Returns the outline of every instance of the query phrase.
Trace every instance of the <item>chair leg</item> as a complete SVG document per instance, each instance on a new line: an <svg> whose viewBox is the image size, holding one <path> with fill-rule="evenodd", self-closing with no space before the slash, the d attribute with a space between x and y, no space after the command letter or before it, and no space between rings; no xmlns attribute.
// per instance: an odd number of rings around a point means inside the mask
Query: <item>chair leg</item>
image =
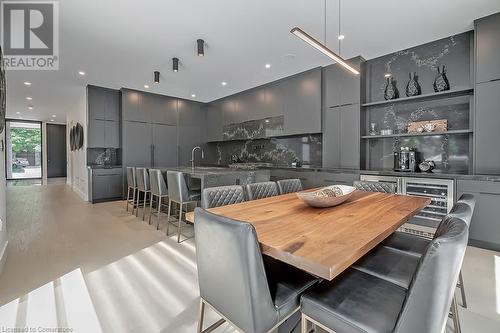
<svg viewBox="0 0 500 333"><path fill-rule="evenodd" d="M137 189L133 188L132 199L132 214L136 213L135 212L136 205L135 201L136 195L136 190Z"/></svg>
<svg viewBox="0 0 500 333"><path fill-rule="evenodd" d="M153 206L153 196L154 198L153 194L150 194L149 211L148 225L149 224L151 224L152 206Z"/></svg>
<svg viewBox="0 0 500 333"><path fill-rule="evenodd" d="M168 213L167 216L167 225L166 236L170 235L169 234L170 222L171 208L172 204L172 200L169 199Z"/></svg>
<svg viewBox="0 0 500 333"><path fill-rule="evenodd" d="M143 208L142 219L144 222L146 213L147 197L147 192L144 193Z"/></svg>
<svg viewBox="0 0 500 333"><path fill-rule="evenodd" d="M126 204L126 211L128 212L129 203L130 191L130 187L127 188Z"/></svg>
<svg viewBox="0 0 500 333"><path fill-rule="evenodd" d="M183 208L183 203L180 203L179 217L178 224L178 233L177 242L180 243L181 227L182 216Z"/></svg>
<svg viewBox="0 0 500 333"><path fill-rule="evenodd" d="M451 308L452 318L454 326L454 333L461 333L461 329L459 317L458 308L457 303L456 296L454 296L452 301Z"/></svg>
<svg viewBox="0 0 500 333"><path fill-rule="evenodd" d="M461 293L462 305L465 308L467 308L467 303L466 299L464 283L461 269L460 271L459 276L459 288Z"/></svg>
<svg viewBox="0 0 500 333"><path fill-rule="evenodd" d="M301 321L301 333L308 333L307 330L308 322L305 316L303 315L305 314L302 314Z"/></svg>
<svg viewBox="0 0 500 333"><path fill-rule="evenodd" d="M200 300L200 304L199 315L198 320L197 333L202 333L203 329L204 313L205 308L205 304L201 298Z"/></svg>
<svg viewBox="0 0 500 333"><path fill-rule="evenodd" d="M160 214L161 212L162 198L161 196L158 197L157 214L157 230L159 230Z"/></svg>
<svg viewBox="0 0 500 333"><path fill-rule="evenodd" d="M136 217L138 217L139 213L140 201L140 197L141 191L139 190L137 190L136 211Z"/></svg>

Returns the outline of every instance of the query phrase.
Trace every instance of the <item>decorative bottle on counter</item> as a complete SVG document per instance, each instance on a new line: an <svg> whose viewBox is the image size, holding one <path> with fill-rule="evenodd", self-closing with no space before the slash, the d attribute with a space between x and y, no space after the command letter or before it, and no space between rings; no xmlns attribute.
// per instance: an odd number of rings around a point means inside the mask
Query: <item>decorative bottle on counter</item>
<svg viewBox="0 0 500 333"><path fill-rule="evenodd" d="M433 87L435 92L439 92L446 91L450 89L450 85L446 74L445 66L443 65L441 71L439 65L437 69L438 73L434 81Z"/></svg>
<svg viewBox="0 0 500 333"><path fill-rule="evenodd" d="M399 98L399 94L398 90L396 86L396 82L392 77L388 77L387 80L384 92L384 99L386 100L390 100Z"/></svg>
<svg viewBox="0 0 500 333"><path fill-rule="evenodd" d="M414 71L413 76L412 78L412 74L410 71L409 76L409 80L406 86L406 95L407 97L416 96L421 94L421 88L418 82L418 77Z"/></svg>

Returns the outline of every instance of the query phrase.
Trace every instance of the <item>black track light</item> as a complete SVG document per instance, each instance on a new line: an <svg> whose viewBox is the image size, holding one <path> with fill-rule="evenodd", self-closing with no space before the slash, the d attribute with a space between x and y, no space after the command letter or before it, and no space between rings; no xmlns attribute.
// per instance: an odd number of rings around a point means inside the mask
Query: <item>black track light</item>
<svg viewBox="0 0 500 333"><path fill-rule="evenodd" d="M178 72L179 68L179 59L174 57L172 60L173 64L173 70L174 72Z"/></svg>
<svg viewBox="0 0 500 333"><path fill-rule="evenodd" d="M204 47L205 43L203 39L198 39L197 42L197 50L198 56L204 56Z"/></svg>
<svg viewBox="0 0 500 333"><path fill-rule="evenodd" d="M160 83L160 72L158 71L154 71L154 82L156 83Z"/></svg>

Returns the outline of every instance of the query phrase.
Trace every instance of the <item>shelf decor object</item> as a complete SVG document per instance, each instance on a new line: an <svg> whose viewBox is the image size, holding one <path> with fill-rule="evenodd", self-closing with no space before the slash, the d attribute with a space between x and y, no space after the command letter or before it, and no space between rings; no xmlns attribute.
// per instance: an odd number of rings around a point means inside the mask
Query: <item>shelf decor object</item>
<svg viewBox="0 0 500 333"><path fill-rule="evenodd" d="M412 73L409 73L409 80L406 86L406 96L409 97L421 95L421 88L418 82L418 77L414 71L412 78Z"/></svg>
<svg viewBox="0 0 500 333"><path fill-rule="evenodd" d="M435 92L440 92L450 90L450 85L446 74L446 70L444 64L441 71L439 67L439 65L437 69L438 73L434 81L433 87Z"/></svg>
<svg viewBox="0 0 500 333"><path fill-rule="evenodd" d="M461 88L439 92L435 92L414 96L409 97L405 97L394 100L386 100L366 103L362 104L363 107L367 107L388 104L410 102L415 102L421 100L428 100L445 98L450 97L468 95L473 94L474 89L470 87Z"/></svg>
<svg viewBox="0 0 500 333"><path fill-rule="evenodd" d="M4 63L2 50L0 45L0 133L2 133L4 129L5 125L6 105L6 83L5 76Z"/></svg>
<svg viewBox="0 0 500 333"><path fill-rule="evenodd" d="M346 201L352 194L355 190L355 187L344 185L333 185L311 192L297 192L296 195L303 201L310 206L320 208L331 207L339 205Z"/></svg>
<svg viewBox="0 0 500 333"><path fill-rule="evenodd" d="M437 120L425 121L410 122L408 125L407 129L408 133L412 133L433 132L446 132L448 128L447 127L447 123L448 123L447 119L441 119Z"/></svg>
<svg viewBox="0 0 500 333"><path fill-rule="evenodd" d="M387 100L393 100L399 98L399 92L396 86L396 81L395 81L392 77L392 76L387 78L386 85L384 91L384 99Z"/></svg>

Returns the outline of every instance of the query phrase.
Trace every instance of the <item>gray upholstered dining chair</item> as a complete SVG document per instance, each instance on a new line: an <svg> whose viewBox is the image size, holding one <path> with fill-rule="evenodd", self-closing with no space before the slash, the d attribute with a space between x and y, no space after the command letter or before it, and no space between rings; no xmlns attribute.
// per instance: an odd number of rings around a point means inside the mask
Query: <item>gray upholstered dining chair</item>
<svg viewBox="0 0 500 333"><path fill-rule="evenodd" d="M285 180L281 180L277 181L277 184L279 191L280 194L284 194L298 192L303 190L302 184L300 179L283 179Z"/></svg>
<svg viewBox="0 0 500 333"><path fill-rule="evenodd" d="M404 333L443 332L451 307L454 314L457 310L454 292L468 240L468 227L464 219L451 215L445 217L422 257L417 259L417 263L407 254L393 250L389 255L382 246L377 248L365 258L331 282L324 283L312 288L302 296L301 305L303 316L302 328L304 333L309 323L317 324L329 332L383 332ZM455 326L455 332L459 332L459 326ZM377 252L382 250L384 254Z"/></svg>
<svg viewBox="0 0 500 333"><path fill-rule="evenodd" d="M396 185L391 183L380 182L368 181L353 181L353 186L359 190L376 192L389 193L395 193L396 191Z"/></svg>
<svg viewBox="0 0 500 333"><path fill-rule="evenodd" d="M192 204L197 205L197 203L200 199L201 196L199 191L193 191L189 190L186 184L185 176L182 172L172 171L167 171L167 185L168 189L169 203L167 219L167 229L166 234L169 235L169 228L171 223L170 218L172 207L172 202L179 204L179 215L177 225L174 224L178 231L177 234L177 240L178 244L180 241L182 225L182 213L187 211L187 205Z"/></svg>
<svg viewBox="0 0 500 333"><path fill-rule="evenodd" d="M135 167L127 167L126 169L127 183L127 189L126 206L126 210L127 212L129 208L129 204L132 204L132 214L134 214L134 210L136 209L136 204L135 200L137 191L136 174L136 170ZM132 195L131 193L132 190Z"/></svg>
<svg viewBox="0 0 500 333"><path fill-rule="evenodd" d="M151 220L153 213L153 202L156 197L157 230L159 227L160 215L163 207L168 205L163 202L165 198L168 198L168 190L161 170L155 169L149 169L149 175L151 187L150 203L149 208L149 224L151 224Z"/></svg>
<svg viewBox="0 0 500 333"><path fill-rule="evenodd" d="M248 198L249 200L253 200L265 198L275 196L279 194L278 191L277 184L274 182L270 181L268 182L264 182L247 184L247 192Z"/></svg>
<svg viewBox="0 0 500 333"><path fill-rule="evenodd" d="M223 186L217 187L207 188L202 191L201 200L201 207L206 209L207 208L212 208L227 205L238 203L245 201L245 196L243 188L241 185L231 185L227 186Z"/></svg>
<svg viewBox="0 0 500 333"><path fill-rule="evenodd" d="M383 242L384 246L397 249L397 250L405 252L420 258L430 243L430 239L410 234L404 232L396 231ZM475 197L470 194L463 194L452 208L448 215L456 216L461 218L470 226L475 205ZM457 287L460 289L462 304L463 308L467 308L467 303L465 289L462 272L460 271Z"/></svg>
<svg viewBox="0 0 500 333"><path fill-rule="evenodd" d="M290 326L297 326L299 319L299 296L307 289L316 283L317 279L302 271L291 266L262 255L255 229L251 224L234 220L213 214L201 208L195 208L195 239L198 277L201 301L197 333L211 331L226 321L240 332L251 333L261 333L270 332L279 327L282 323L295 320ZM204 315L206 305L214 309L223 318L203 331Z"/></svg>
<svg viewBox="0 0 500 333"><path fill-rule="evenodd" d="M138 216L138 213L140 205L140 194L142 193L144 194L142 204L143 202L143 208L142 219L144 222L146 210L146 206L148 194L150 194L150 186L149 175L146 168L136 168L136 181L138 189L137 192L137 205L136 216Z"/></svg>

